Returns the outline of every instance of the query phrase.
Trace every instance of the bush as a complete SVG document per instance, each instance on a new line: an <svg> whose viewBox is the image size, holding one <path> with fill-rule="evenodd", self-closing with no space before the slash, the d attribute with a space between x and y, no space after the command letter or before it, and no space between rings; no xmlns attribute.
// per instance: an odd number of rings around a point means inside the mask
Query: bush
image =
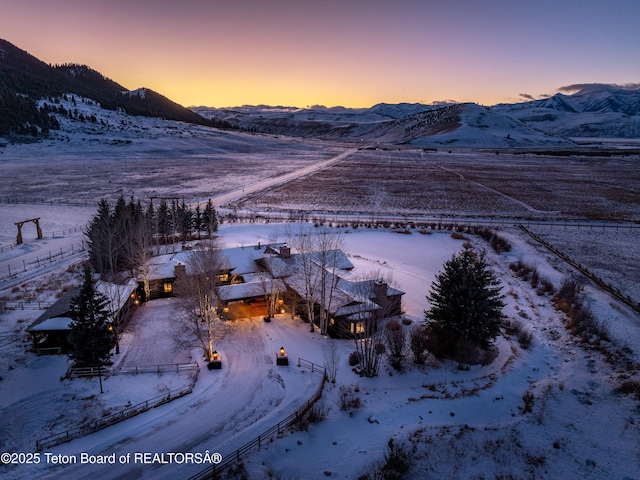
<svg viewBox="0 0 640 480"><path fill-rule="evenodd" d="M407 351L407 346L406 335L401 323L394 319L388 322L385 327L385 337L388 348L388 356L391 366L398 371L402 371L406 359Z"/></svg>
<svg viewBox="0 0 640 480"><path fill-rule="evenodd" d="M625 395L634 395L637 400L640 400L640 381L632 380L624 381L620 387L619 386L618 392Z"/></svg>
<svg viewBox="0 0 640 480"><path fill-rule="evenodd" d="M307 415L307 419L309 423L319 423L325 420L328 414L328 413L324 405L316 403L309 411Z"/></svg>
<svg viewBox="0 0 640 480"><path fill-rule="evenodd" d="M388 443L388 447L384 463L381 469L384 479L402 479L412 466L412 455L408 448L403 444L396 446L391 438Z"/></svg>
<svg viewBox="0 0 640 480"><path fill-rule="evenodd" d="M413 354L414 360L415 363L421 365L425 363L428 353L428 329L423 325L419 325L414 327L410 335L410 347Z"/></svg>
<svg viewBox="0 0 640 480"><path fill-rule="evenodd" d="M526 350L526 349L530 348L531 345L533 341L533 334L532 332L528 330L522 329L517 335L518 341L521 347Z"/></svg>
<svg viewBox="0 0 640 480"><path fill-rule="evenodd" d="M522 406L521 414L531 413L533 410L534 398L535 398L532 392L528 391L524 393L522 398L524 403L523 408Z"/></svg>
<svg viewBox="0 0 640 480"><path fill-rule="evenodd" d="M362 359L362 355L358 351L354 351L350 353L349 358L349 364L350 366L354 366L359 365Z"/></svg>
<svg viewBox="0 0 640 480"><path fill-rule="evenodd" d="M351 386L346 386L342 385L340 388L339 402L340 410L345 411L349 411L355 409L361 408L361 402L360 398L356 395L357 389Z"/></svg>

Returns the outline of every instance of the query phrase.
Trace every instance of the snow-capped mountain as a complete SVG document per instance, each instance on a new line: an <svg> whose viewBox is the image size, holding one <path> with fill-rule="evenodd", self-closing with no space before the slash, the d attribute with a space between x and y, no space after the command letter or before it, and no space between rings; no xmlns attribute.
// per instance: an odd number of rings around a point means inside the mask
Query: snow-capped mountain
<svg viewBox="0 0 640 480"><path fill-rule="evenodd" d="M509 147L555 145L568 145L569 141L532 128L523 122L474 103L443 105L401 104L379 104L367 109L344 109L334 110L325 108L295 109L248 107L227 109L193 108L202 116L227 123L243 130L277 135L311 137L360 142L425 146Z"/></svg>
<svg viewBox="0 0 640 480"><path fill-rule="evenodd" d="M640 86L622 87L607 85L590 85L582 88L572 95L557 94L549 98L516 104L502 104L492 107L492 111L513 117L533 127L558 136L573 137L640 138Z"/></svg>
<svg viewBox="0 0 640 480"><path fill-rule="evenodd" d="M131 115L162 118L244 132L376 144L494 148L559 146L571 145L576 137L640 139L640 85L615 86L594 84L566 90L578 91L572 95L558 94L548 98L516 104L501 104L488 108L473 104L452 104L426 105L417 103L377 104L370 108L355 108L314 106L306 108L261 105L226 108L194 107L187 109L146 88L130 91L87 66L75 65L50 66L5 41L0 39L0 100L0 135L20 135L44 138L61 126L51 105L60 103L62 97L68 94L94 101L104 109L126 112Z"/></svg>
<svg viewBox="0 0 640 480"><path fill-rule="evenodd" d="M292 107L247 106L221 109L198 107L192 109L204 117L226 122L238 129L269 134L389 143L393 144L471 146L480 147L510 147L570 145L576 137L640 139L640 86L598 85L582 85L575 94L569 95L559 93L551 97L522 103L497 105L487 108L474 104L425 105L421 104L379 104L367 109L329 108L318 106L303 109Z"/></svg>

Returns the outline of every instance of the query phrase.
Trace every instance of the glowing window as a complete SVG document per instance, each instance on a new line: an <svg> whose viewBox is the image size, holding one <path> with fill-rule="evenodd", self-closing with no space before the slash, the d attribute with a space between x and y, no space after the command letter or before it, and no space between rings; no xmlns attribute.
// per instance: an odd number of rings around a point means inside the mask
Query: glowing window
<svg viewBox="0 0 640 480"><path fill-rule="evenodd" d="M356 334L360 334L365 332L365 329L364 322L356 322L351 324L351 333Z"/></svg>
<svg viewBox="0 0 640 480"><path fill-rule="evenodd" d="M164 283L164 293L172 293L173 289L173 287L172 283Z"/></svg>

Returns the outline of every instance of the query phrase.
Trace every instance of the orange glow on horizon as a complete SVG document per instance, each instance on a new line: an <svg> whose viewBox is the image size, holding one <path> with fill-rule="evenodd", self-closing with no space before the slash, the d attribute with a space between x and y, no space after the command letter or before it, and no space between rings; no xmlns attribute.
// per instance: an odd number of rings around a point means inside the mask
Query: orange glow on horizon
<svg viewBox="0 0 640 480"><path fill-rule="evenodd" d="M639 81L640 68L636 62L629 62L640 48L636 20L640 14L640 5L626 5L625 16L605 2L591 2L578 17L568 5L542 0L546 5L488 0L481 5L471 0L448 2L353 0L346 2L321 2L237 0L233 2L185 0L181 3L115 0L86 3L73 0L14 2L1 0L0 32L3 38L47 63L84 63L128 89L148 87L182 105L220 107L261 104L303 107L314 105L357 107L369 107L378 103L468 101L486 105L552 94L562 85L590 82L623 84ZM593 35L593 24L597 21L599 35Z"/></svg>

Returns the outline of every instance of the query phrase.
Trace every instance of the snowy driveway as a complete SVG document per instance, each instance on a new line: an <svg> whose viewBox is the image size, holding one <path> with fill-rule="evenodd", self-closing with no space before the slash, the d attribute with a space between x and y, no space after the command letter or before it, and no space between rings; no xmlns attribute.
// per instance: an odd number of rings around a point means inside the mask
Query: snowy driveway
<svg viewBox="0 0 640 480"><path fill-rule="evenodd" d="M192 394L86 437L52 448L52 453L79 457L84 452L94 455L133 455L140 452L154 454L159 453L218 452L224 455L232 452L293 412L315 392L320 382L320 376L298 368L295 364L299 352L304 352L305 358L320 364L320 344L324 339L318 335L310 334L305 324L281 317L266 325L261 319L248 319L231 323L229 331L218 349L223 359L223 369L210 371L203 366L199 378ZM10 472L34 478L74 478L78 479L155 478L186 478L202 470L205 465L151 464L138 464L132 462L107 468L102 465L47 465L42 463ZM299 340L291 354L292 363L288 368L275 366L275 352L285 342L293 348L292 340ZM136 335L152 350L158 347L139 324ZM132 359L143 353L145 348L131 348Z"/></svg>

